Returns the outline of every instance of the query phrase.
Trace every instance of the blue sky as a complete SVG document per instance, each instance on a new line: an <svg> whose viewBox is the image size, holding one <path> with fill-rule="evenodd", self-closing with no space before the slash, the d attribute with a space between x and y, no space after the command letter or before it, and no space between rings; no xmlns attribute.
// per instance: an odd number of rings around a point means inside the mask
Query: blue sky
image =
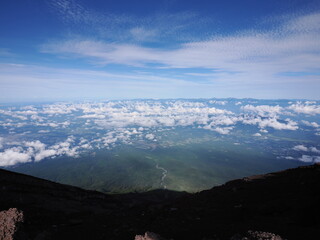
<svg viewBox="0 0 320 240"><path fill-rule="evenodd" d="M209 98L213 97L298 98L319 99L320 77L320 1L293 0L273 1L150 1L124 1L46 0L42 1L22 0L2 1L0 9L0 102L23 101L107 99L148 98Z"/></svg>

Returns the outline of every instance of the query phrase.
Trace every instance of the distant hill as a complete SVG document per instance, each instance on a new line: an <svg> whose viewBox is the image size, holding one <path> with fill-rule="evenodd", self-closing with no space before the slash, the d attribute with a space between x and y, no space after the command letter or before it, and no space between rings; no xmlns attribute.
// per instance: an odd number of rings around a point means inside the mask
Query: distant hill
<svg viewBox="0 0 320 240"><path fill-rule="evenodd" d="M248 230L270 232L280 235L284 239L318 239L320 235L320 165L301 167L264 175L254 176L228 182L220 186L194 194L164 190L159 190L143 193L136 193L117 195L109 195L94 191L90 191L0 169L0 211L16 208L23 212L24 218L19 239L132 239L138 234L143 234L147 231L152 231L167 239L231 239L245 234Z"/></svg>

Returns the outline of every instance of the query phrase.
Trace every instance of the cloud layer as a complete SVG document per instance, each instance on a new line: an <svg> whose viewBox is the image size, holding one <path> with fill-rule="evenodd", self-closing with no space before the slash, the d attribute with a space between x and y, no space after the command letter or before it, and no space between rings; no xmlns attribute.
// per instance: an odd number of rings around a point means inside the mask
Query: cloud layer
<svg viewBox="0 0 320 240"><path fill-rule="evenodd" d="M0 101L17 100L17 96L25 100L36 100L96 98L122 99L127 98L168 98L231 97L319 99L318 90L320 86L319 76L320 48L319 42L320 34L320 11L315 10L270 17L266 28L263 20L247 29L218 34L216 30L217 23L215 19L203 16L199 13L190 11L176 12L154 12L149 15L117 14L92 8L72 0L47 1L53 15L65 25L68 32L55 37L41 38L47 40L38 44L33 53L40 61L16 61L9 56L0 66ZM319 109L302 109L295 105L296 111L319 111ZM11 52L10 48L2 52Z"/></svg>
<svg viewBox="0 0 320 240"><path fill-rule="evenodd" d="M239 132L245 136L254 137L258 139L267 139L270 133L280 131L299 132L299 134L308 134L313 138L319 136L318 112L319 102L315 101L294 102L278 101L261 101L252 99L206 100L135 100L92 102L46 104L15 107L0 107L0 126L3 133L0 137L0 166L8 166L20 163L41 161L46 158L52 158L60 156L76 157L85 152L103 148L109 149L121 144L133 144L139 142L158 142L158 132L185 128L206 131L222 136L238 136ZM314 154L320 154L320 150L315 146L305 146L300 144L291 147L293 151ZM58 134L62 137L52 142L48 136L55 136ZM251 129L247 134L244 129ZM307 109L302 113L300 109Z"/></svg>
<svg viewBox="0 0 320 240"><path fill-rule="evenodd" d="M181 44L179 47L172 49L149 47L140 44L107 42L90 39L72 39L48 43L42 47L42 52L87 59L100 65L117 64L148 68L149 64L155 64L155 66L170 69L182 68L189 69L185 74L202 77L212 81L222 80L226 82L258 82L263 83L267 81L274 84L278 81L296 83L303 80L308 82L319 83L319 66L320 58L319 54L320 48L318 40L320 33L320 13L310 13L312 14L293 16L280 23L269 31L252 30L230 36L220 37L214 36L203 41L195 41ZM202 68L212 70L204 74L191 73L193 68Z"/></svg>

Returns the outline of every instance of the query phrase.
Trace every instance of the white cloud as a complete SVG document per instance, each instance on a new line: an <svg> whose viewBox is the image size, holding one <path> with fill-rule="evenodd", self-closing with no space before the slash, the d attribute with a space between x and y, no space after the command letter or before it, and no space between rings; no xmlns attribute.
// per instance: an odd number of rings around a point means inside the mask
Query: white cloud
<svg viewBox="0 0 320 240"><path fill-rule="evenodd" d="M170 13L163 12L163 11L152 14L141 15L117 14L105 10L101 11L91 8L83 2L72 0L51 0L47 2L53 11L65 25L69 26L70 25L81 31L82 34L99 36L114 42L158 42L165 39L168 40L193 40L200 37L198 35L190 34L190 29L193 27L198 27L198 24L204 25L208 25L214 21L204 18L200 15L190 11ZM206 34L208 34L208 29L206 29Z"/></svg>
<svg viewBox="0 0 320 240"><path fill-rule="evenodd" d="M96 114L85 114L87 115L83 115L78 118L93 118L102 119L106 117L107 116Z"/></svg>
<svg viewBox="0 0 320 240"><path fill-rule="evenodd" d="M307 126L314 127L315 128L319 128L320 126L319 124L315 122L311 122L303 120L301 122L305 124Z"/></svg>
<svg viewBox="0 0 320 240"><path fill-rule="evenodd" d="M94 102L49 104L42 106L37 106L37 109L22 109L26 111L36 111L24 116L38 116L42 117L42 122L27 121L28 126L36 127L29 135L48 132L49 126L52 133L63 131L69 134L78 135L77 128L80 123L81 131L94 134L85 138L77 139L71 136L67 139L48 145L38 140L32 140L26 141L26 136L21 135L26 132L11 128L18 126L20 119L11 119L0 121L0 125L9 132L14 140L7 142L0 138L0 148L17 146L21 148L14 150L16 154L20 154L21 162L29 160L21 158L29 156L32 161L40 161L45 158L60 156L76 157L83 152L92 149L105 147L109 149L121 144L131 144L138 141L155 140L154 132L178 128L193 128L206 129L223 135L230 134L234 128L241 132L241 125L245 124L257 126L254 136L259 137L264 133L268 133L269 127L278 130L298 130L298 123L290 119L284 119L281 112L285 107L265 105L255 105L260 101L250 100L242 100L244 106L235 107L231 99L228 105L225 100L208 100L203 99L199 100L129 100ZM298 145L292 148L297 151L302 151L316 155L320 153L317 147ZM22 110L20 109L7 108L0 113L0 117L7 118L8 114L13 115ZM301 121L306 125L318 126L316 122ZM6 148L1 154L6 157L5 162L9 162L8 157L10 152L5 154ZM220 108L211 107L219 101ZM313 101L303 105L313 106ZM295 115L291 117L295 120L300 118ZM228 111L233 108L235 112Z"/></svg>
<svg viewBox="0 0 320 240"><path fill-rule="evenodd" d="M150 133L148 134L146 134L145 138L146 136L146 139L150 140L154 140L155 139L155 135Z"/></svg>
<svg viewBox="0 0 320 240"><path fill-rule="evenodd" d="M129 30L129 31L133 38L137 41L142 41L151 40L158 36L157 35L158 33L156 29L154 29L150 30L143 27L135 27Z"/></svg>
<svg viewBox="0 0 320 240"><path fill-rule="evenodd" d="M17 114L18 113L11 110L4 110L0 109L0 114L7 115L13 118L16 118L21 120L24 121L28 119L26 116L21 115Z"/></svg>
<svg viewBox="0 0 320 240"><path fill-rule="evenodd" d="M36 151L39 151L43 150L46 146L43 142L42 144L38 139L37 141L27 142L25 142L25 146L34 148Z"/></svg>
<svg viewBox="0 0 320 240"><path fill-rule="evenodd" d="M43 52L73 56L86 58L91 61L94 60L99 64L120 64L144 67L150 63L162 65L167 68L196 68L217 69L219 70L211 75L211 79L222 80L225 82L250 82L255 81L259 83L264 82L271 82L275 83L277 79L288 81L295 82L298 76L286 76L286 73L306 72L310 72L310 69L318 69L318 63L320 59L319 54L320 47L318 43L319 31L315 24L320 18L320 14L316 13L302 16L294 17L284 22L270 31L253 30L231 36L223 37L214 37L205 40L186 43L175 49L163 49L146 47L130 43L113 43L84 39L73 39L62 42L51 43L43 46ZM306 20L304 19L313 19L314 23L309 22L310 26L302 31L301 27ZM309 74L307 78L314 82L319 78L315 75ZM135 28L134 32L143 31L150 35L150 31L141 28Z"/></svg>
<svg viewBox="0 0 320 240"><path fill-rule="evenodd" d="M250 105L246 105L241 107L241 109L245 111L257 113L260 116L275 116L282 113L283 108L278 105L277 106L261 105L256 106Z"/></svg>
<svg viewBox="0 0 320 240"><path fill-rule="evenodd" d="M320 150L315 147L311 147L308 149L312 152L320 154Z"/></svg>
<svg viewBox="0 0 320 240"><path fill-rule="evenodd" d="M27 110L23 111L15 111L16 114L28 115L32 115L37 114L37 111L31 110Z"/></svg>
<svg viewBox="0 0 320 240"><path fill-rule="evenodd" d="M297 160L299 160L303 162L310 163L319 163L320 161L320 156L316 156L302 155L302 157Z"/></svg>
<svg viewBox="0 0 320 240"><path fill-rule="evenodd" d="M88 143L80 145L80 148L85 149L92 149L93 147Z"/></svg>
<svg viewBox="0 0 320 240"><path fill-rule="evenodd" d="M270 127L273 128L277 130L296 130L300 127L297 126L297 122L287 119L285 121L281 122L279 122L277 118L270 118L251 117L246 117L242 119L243 124L258 125L260 128L265 129L266 127Z"/></svg>
<svg viewBox="0 0 320 240"><path fill-rule="evenodd" d="M215 127L217 128L212 128L211 130L219 133L225 135L230 133L230 131L234 128L232 127L223 127L225 128L219 127Z"/></svg>
<svg viewBox="0 0 320 240"><path fill-rule="evenodd" d="M44 149L42 150L36 154L35 153L34 159L36 162L40 161L45 158L50 157L57 155L57 151L52 149Z"/></svg>
<svg viewBox="0 0 320 240"><path fill-rule="evenodd" d="M35 114L30 117L30 118L35 121L43 122L44 120L44 118L39 116Z"/></svg>
<svg viewBox="0 0 320 240"><path fill-rule="evenodd" d="M46 105L44 106L42 111L40 112L43 114L53 115L62 114L68 114L74 112L72 111L76 111L76 108L71 104L49 104L51 105Z"/></svg>
<svg viewBox="0 0 320 240"><path fill-rule="evenodd" d="M165 102L166 106L158 102L154 102L150 103L141 101L128 101L120 104L125 104L125 106L111 108L102 106L98 109L86 106L86 111L95 113L91 115L100 114L99 116L105 116L105 119L102 118L94 121L96 124L102 127L109 128L118 128L131 126L148 127L158 127L162 126L166 127L179 126L191 126L197 124L207 124L208 121L216 121L215 125L223 124L226 125L230 125L234 123L235 119L224 115L232 115L233 113L229 111L208 106L203 103L183 101L171 101Z"/></svg>
<svg viewBox="0 0 320 240"><path fill-rule="evenodd" d="M11 166L19 163L23 163L30 162L34 159L35 163L44 159L44 158L65 155L71 157L77 157L79 154L79 146L72 146L72 143L74 143L74 137L69 136L66 141L55 144L51 146L47 147L47 145L39 141L39 140L20 143L18 142L12 143L10 144L19 145L18 147L9 148L4 150L4 152L0 152L0 166ZM84 146L85 149L90 147Z"/></svg>
<svg viewBox="0 0 320 240"><path fill-rule="evenodd" d="M298 146L294 146L293 149L294 150L298 151L311 152L320 154L320 150L315 147L307 147L303 145L296 145Z"/></svg>
<svg viewBox="0 0 320 240"><path fill-rule="evenodd" d="M224 105L225 105L229 102L227 101L213 100L212 100L208 102L211 104Z"/></svg>
<svg viewBox="0 0 320 240"><path fill-rule="evenodd" d="M31 158L30 153L23 151L23 149L19 147L15 147L7 149L4 152L0 152L0 166L10 166L14 165L18 163L23 163L30 162L31 160Z"/></svg>
<svg viewBox="0 0 320 240"><path fill-rule="evenodd" d="M0 64L0 78L7 80L2 82L3 88L0 89L0 100L5 101L9 100L13 101L29 99L38 100L57 99L57 97L64 99L86 98L95 99L99 98L103 99L107 96L111 99L122 97L123 99L140 97L143 91L143 96L152 98L156 96L161 92L166 92L162 97L177 97L176 90L184 88L183 92L193 91L203 87L204 83L187 81L178 76L163 74L154 74L150 71L138 72L127 72L111 73L100 70L63 69L30 65L17 66L10 64ZM44 111L39 113L55 115L61 113L69 114L71 109L64 109L56 105L53 109L44 109ZM119 95L120 90L125 95ZM170 84L170 89L167 88ZM7 88L5 92L5 85Z"/></svg>
<svg viewBox="0 0 320 240"><path fill-rule="evenodd" d="M300 151L308 151L308 148L306 146L302 145L298 145L294 147L293 146L293 150Z"/></svg>
<svg viewBox="0 0 320 240"><path fill-rule="evenodd" d="M318 76L319 62L319 30L318 25L320 17L319 12L296 15L284 18L269 30L251 29L223 36L210 33L199 34L200 29L211 20L206 21L196 14L191 12L152 14L145 17L106 13L91 9L75 0L50 0L50 4L67 25L71 24L74 29L80 30L87 29L85 36L91 36L87 38L78 37L83 34L71 33L72 39L52 41L42 46L41 52L56 54L61 59L66 56L73 58L85 58L88 63L100 66L107 64L118 64L142 67L141 71L137 72L110 74L104 71L84 71L68 69L48 69L32 66L22 66L15 64L16 71L0 71L3 89L10 89L8 96L20 97L17 92L29 97L82 97L81 93L93 97L99 92L99 97L113 93L113 97L128 97L127 93L137 96L150 96L163 97L179 95L186 96L192 92L198 96L227 95L237 94L245 98L249 91L251 96L279 96L283 97L283 93L294 95L317 97ZM145 44L144 41L162 41L170 42L170 47L160 49L159 44ZM185 68L180 75L176 70L174 75L167 71L160 78L161 72L168 68ZM211 73L200 77L199 72L193 72L194 68L200 68ZM177 87L172 90L168 90L168 82ZM22 83L33 91L27 91L18 83ZM26 70L21 68L33 68L25 75ZM199 74L196 78L188 78L194 74ZM7 91L2 90L1 95L6 99L4 95ZM210 24L208 29L217 29ZM173 41L167 41L170 36ZM140 74L142 71L149 74ZM182 80L187 78L192 81ZM205 80L202 85L200 80ZM103 95L103 90L108 92ZM74 84L78 80L80 84ZM192 87L197 84L197 88ZM50 96L45 95L50 92Z"/></svg>
<svg viewBox="0 0 320 240"><path fill-rule="evenodd" d="M65 42L48 44L42 49L46 52L72 54L88 58L92 58L104 64L113 63L140 66L146 63L158 63L174 68L195 68L226 69L229 71L244 71L259 76L258 71L261 70L269 76L272 74L265 72L268 70L275 74L277 71L286 72L306 71L307 67L317 67L311 59L315 60L319 58L317 54L305 58L304 53L319 50L318 42L315 34L311 33L310 34L297 32L287 35L278 35L275 31L264 33L259 33L252 31L247 33L229 37L214 38L210 40L188 43L181 46L180 49L170 50L162 50L150 48L129 44L113 44L89 40L70 40ZM299 66L296 61L298 58L302 58L307 62L301 62Z"/></svg>
<svg viewBox="0 0 320 240"><path fill-rule="evenodd" d="M320 114L320 106L318 105L314 105L304 104L301 102L297 102L299 103L293 104L287 108L297 113L304 114L313 115Z"/></svg>
<svg viewBox="0 0 320 240"><path fill-rule="evenodd" d="M38 133L49 133L51 131L47 130L39 130Z"/></svg>
<svg viewBox="0 0 320 240"><path fill-rule="evenodd" d="M296 31L300 32L319 31L320 29L320 20L319 13L311 13L311 14L299 16L298 18L290 19L286 25L285 24L284 29L286 29L288 31L296 32Z"/></svg>
<svg viewBox="0 0 320 240"><path fill-rule="evenodd" d="M260 137L262 136L260 133L256 133L251 136Z"/></svg>

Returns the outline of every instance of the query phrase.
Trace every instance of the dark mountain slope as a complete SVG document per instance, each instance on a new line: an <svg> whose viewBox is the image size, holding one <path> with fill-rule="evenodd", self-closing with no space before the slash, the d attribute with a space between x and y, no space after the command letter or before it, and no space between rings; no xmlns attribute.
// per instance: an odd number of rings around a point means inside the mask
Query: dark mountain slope
<svg viewBox="0 0 320 240"><path fill-rule="evenodd" d="M231 181L221 186L190 196L189 198L178 201L170 206L176 211L164 211L158 215L153 225L149 230L160 233L164 236L169 236L175 239L183 239L183 237L193 239L212 238L216 235L226 240L236 233L243 233L250 229L276 233L285 238L290 239L320 239L320 165L312 165L314 166L302 167L265 175L255 176L238 180Z"/></svg>
<svg viewBox="0 0 320 240"><path fill-rule="evenodd" d="M135 234L142 234L147 231L153 231L168 239L229 239L236 234L241 234L250 230L272 232L288 239L318 239L320 235L320 165L313 165L260 176L255 176L229 182L221 186L195 194L191 194L160 190L144 193L136 193L121 195L106 195L98 192L85 190L3 170L0 170L0 211L15 207L23 211L25 218L23 225L23 230L29 239L134 239Z"/></svg>

